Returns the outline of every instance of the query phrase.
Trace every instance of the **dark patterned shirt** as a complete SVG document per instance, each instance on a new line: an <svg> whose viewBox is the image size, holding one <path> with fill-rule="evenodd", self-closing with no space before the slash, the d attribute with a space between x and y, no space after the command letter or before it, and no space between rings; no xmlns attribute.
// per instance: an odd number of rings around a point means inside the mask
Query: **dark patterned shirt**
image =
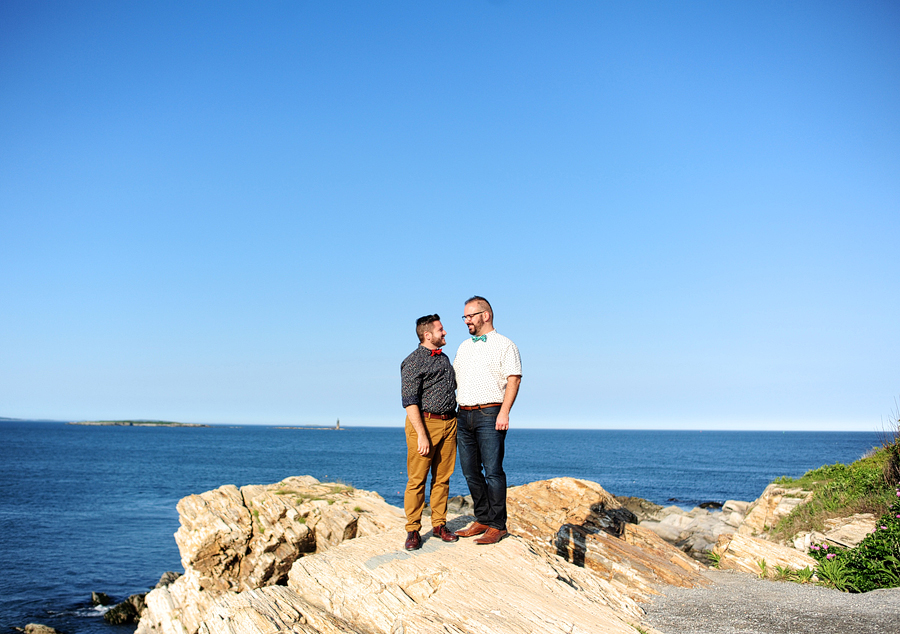
<svg viewBox="0 0 900 634"><path fill-rule="evenodd" d="M446 354L442 353L431 356L432 351L421 345L401 363L401 391L403 408L417 404L422 411L437 414L447 414L455 411L457 405L455 396L456 384L454 369Z"/></svg>

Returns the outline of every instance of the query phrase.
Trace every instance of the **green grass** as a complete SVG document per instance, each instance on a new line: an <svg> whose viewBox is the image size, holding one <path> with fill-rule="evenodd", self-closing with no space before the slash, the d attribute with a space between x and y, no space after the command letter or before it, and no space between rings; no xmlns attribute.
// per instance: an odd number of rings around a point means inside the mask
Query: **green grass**
<svg viewBox="0 0 900 634"><path fill-rule="evenodd" d="M778 478L775 482L783 486L801 488L814 492L809 503L800 505L771 529L770 535L776 539L786 540L800 532L823 531L825 520L837 517L846 517L859 513L871 513L877 517L886 512L895 497L895 490L887 475L890 471L894 453L899 444L897 440L883 447L874 449L870 454L849 465L838 463L813 470L796 479L785 477Z"/></svg>

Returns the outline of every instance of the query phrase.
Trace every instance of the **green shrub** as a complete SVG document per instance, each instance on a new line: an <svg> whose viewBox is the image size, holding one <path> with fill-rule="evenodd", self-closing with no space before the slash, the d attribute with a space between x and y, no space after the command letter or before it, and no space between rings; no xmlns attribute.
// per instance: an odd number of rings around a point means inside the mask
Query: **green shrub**
<svg viewBox="0 0 900 634"><path fill-rule="evenodd" d="M841 590L859 592L866 592L881 588L900 587L900 487L895 492L895 497L887 512L882 515L873 532L868 535L856 547L848 548L831 547L827 544L814 544L810 550L810 555L819 562L816 568L816 575L825 583Z"/></svg>
<svg viewBox="0 0 900 634"><path fill-rule="evenodd" d="M776 525L772 531L774 538L785 540L800 532L816 530L823 531L825 520L835 517L845 517L859 513L871 513L877 516L885 513L894 497L894 485L886 478L892 458L892 452L898 449L898 444L894 442L877 449L865 457L849 465L841 464L827 465L808 472L798 480L785 477L778 478L775 482L783 486L798 487L814 492L809 503L799 505Z"/></svg>

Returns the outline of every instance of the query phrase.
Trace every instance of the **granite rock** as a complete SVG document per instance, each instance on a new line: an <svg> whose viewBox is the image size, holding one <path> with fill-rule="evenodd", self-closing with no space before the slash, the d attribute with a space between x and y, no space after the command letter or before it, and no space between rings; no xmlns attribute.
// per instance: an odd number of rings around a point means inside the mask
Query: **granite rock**
<svg viewBox="0 0 900 634"><path fill-rule="evenodd" d="M623 599L642 600L654 592L653 584L662 583L691 587L705 584L699 573L704 567L636 522L636 516L597 483L571 478L556 478L511 488L508 493L509 531L526 539L537 549L554 554L593 571L609 583L615 594L606 594L607 602L622 609Z"/></svg>
<svg viewBox="0 0 900 634"><path fill-rule="evenodd" d="M23 628L15 628L27 634L61 634L59 631L52 627L43 624L29 623Z"/></svg>
<svg viewBox="0 0 900 634"><path fill-rule="evenodd" d="M812 557L791 547L736 532L733 536L723 535L715 547L714 552L719 555L719 568L724 569L732 569L757 575L761 574L763 569L759 562L765 561L765 569L768 574L773 573L776 566L796 570L807 568L814 570L817 563Z"/></svg>
<svg viewBox="0 0 900 634"><path fill-rule="evenodd" d="M798 505L808 502L812 496L812 492L799 488L788 488L774 483L767 486L763 493L751 506L743 522L739 526L736 532L742 535L758 536L762 535L794 510Z"/></svg>
<svg viewBox="0 0 900 634"><path fill-rule="evenodd" d="M403 526L405 520L402 511L385 503L378 494L355 489L347 485L321 482L309 476L289 478L273 485L250 485L239 489L232 485L184 498L177 505L181 526L175 536L186 573L166 586L155 588L146 597L147 608L139 623L138 633L189 634L196 632L206 611L223 595L285 582L291 566L298 558L328 549L345 540Z"/></svg>
<svg viewBox="0 0 900 634"><path fill-rule="evenodd" d="M469 539L449 544L427 535L422 549L408 553L402 549L405 533L401 530L346 542L326 552L297 560L290 571L288 586L301 599L355 629L337 630L373 634L430 634L438 631L457 634L504 634L590 632L633 634L635 630L629 623L638 623L642 612L635 602L619 592L613 584L563 560L534 550L525 539L511 536L492 546L479 546ZM214 608L220 612L238 600L230 596ZM263 634L261 630L241 630L242 634ZM459 529L463 524L456 520L451 529ZM269 601L265 610L276 611ZM610 597L615 597L616 607L611 607Z"/></svg>

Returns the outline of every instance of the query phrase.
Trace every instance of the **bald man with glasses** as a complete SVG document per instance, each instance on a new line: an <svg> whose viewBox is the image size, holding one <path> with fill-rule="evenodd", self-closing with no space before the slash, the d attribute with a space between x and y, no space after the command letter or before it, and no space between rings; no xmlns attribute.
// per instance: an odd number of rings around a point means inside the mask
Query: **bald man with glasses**
<svg viewBox="0 0 900 634"><path fill-rule="evenodd" d="M494 330L492 306L484 297L474 296L465 302L463 319L471 335L461 343L453 363L457 384L458 417L457 422L457 447L461 467L472 496L476 521L469 527L454 533L460 537L482 536L474 542L483 545L496 543L507 535L506 476L502 465L505 448L505 439L509 426L509 414L517 396L521 380L521 359L515 343Z"/></svg>

